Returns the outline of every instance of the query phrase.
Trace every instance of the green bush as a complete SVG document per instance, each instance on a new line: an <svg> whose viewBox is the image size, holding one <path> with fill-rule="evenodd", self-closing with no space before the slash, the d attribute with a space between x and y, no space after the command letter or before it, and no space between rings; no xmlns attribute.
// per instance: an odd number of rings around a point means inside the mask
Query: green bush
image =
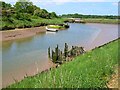
<svg viewBox="0 0 120 90"><path fill-rule="evenodd" d="M14 24L6 23L3 25L2 26L2 30L6 30L15 29L15 28Z"/></svg>

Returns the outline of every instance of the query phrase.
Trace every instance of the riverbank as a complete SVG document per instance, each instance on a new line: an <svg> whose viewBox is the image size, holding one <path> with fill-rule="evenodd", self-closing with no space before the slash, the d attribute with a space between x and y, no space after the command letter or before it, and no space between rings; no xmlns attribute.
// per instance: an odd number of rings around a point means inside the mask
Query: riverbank
<svg viewBox="0 0 120 90"><path fill-rule="evenodd" d="M120 24L119 20L118 19L105 19L105 18L78 18L76 19L76 18L68 18L68 19L65 19L65 21L64 22L69 22L69 23L82 23L85 24L85 23L101 23L101 24ZM78 20L77 20L78 19Z"/></svg>
<svg viewBox="0 0 120 90"><path fill-rule="evenodd" d="M108 87L111 88L117 88L117 86L120 90L119 80L120 79L118 79L120 74L119 69L120 68L117 64L114 68L115 73L111 76L111 78L107 84Z"/></svg>
<svg viewBox="0 0 120 90"><path fill-rule="evenodd" d="M101 18L97 19L91 18L87 18L82 20L87 23L96 23L109 24L119 24L120 23L118 19L103 19Z"/></svg>
<svg viewBox="0 0 120 90"><path fill-rule="evenodd" d="M1 33L2 37L0 41L5 41L17 39L29 37L36 35L38 33L45 33L46 31L45 27L35 27L33 28L28 28L22 29L18 29L6 31L1 31L2 35Z"/></svg>
<svg viewBox="0 0 120 90"><path fill-rule="evenodd" d="M64 25L64 27L63 26L55 27L56 28L61 30L65 30L63 29L66 28L68 28L67 24L66 27L63 23L68 19L64 18L60 18L50 19L45 19L39 18L37 19L32 19L32 20L31 22L27 22L28 25L25 24L27 23L17 20L19 21L16 21L20 23L13 25L10 24L6 26L6 22L2 22L2 29L4 30L0 31L0 32L2 36L0 37L2 37L0 40L1 41L13 40L16 39L29 37L35 35L37 33L42 33L46 32L45 28L42 27L45 27L47 25L52 25L50 24L57 25ZM90 18L89 19L85 19L81 20L84 21L86 23L94 23L109 24L118 24L118 20L116 19L94 19ZM14 28L10 28L7 26L14 26ZM35 24L30 24L33 23ZM21 25L18 25L19 24Z"/></svg>
<svg viewBox="0 0 120 90"><path fill-rule="evenodd" d="M64 88L72 88L70 87L79 88L99 88L104 88L108 87L106 85L107 83L110 79L110 77L114 72L113 68L118 62L118 42L120 43L120 39L113 41L107 44L97 48L93 50L88 52L85 54L81 56L76 57L74 60L65 64L64 64L58 68L54 68L47 72L45 72L41 74L37 74L36 76L32 77L28 77L23 80L24 81L18 82L8 87L9 88ZM47 79L47 83L46 81Z"/></svg>
<svg viewBox="0 0 120 90"><path fill-rule="evenodd" d="M64 23L65 19L64 18L60 18L46 19L38 17L31 17L31 20L30 21L20 20L14 19L14 22L12 23L6 21L2 21L2 25L1 23L0 28L1 31L12 30L18 28L22 29L23 28L28 28L37 27L49 25L59 25Z"/></svg>
<svg viewBox="0 0 120 90"><path fill-rule="evenodd" d="M46 30L45 26L39 26L41 27L37 27L25 28L19 29L17 28L12 30L0 31L2 36L1 35L2 39L1 37L0 41L2 41L14 40L17 39L24 38L33 36L39 33L46 33L47 30ZM62 26L57 25L54 25L50 27L49 25L50 28L55 28L59 30L64 30L70 27L68 26L70 25L62 24L60 25Z"/></svg>

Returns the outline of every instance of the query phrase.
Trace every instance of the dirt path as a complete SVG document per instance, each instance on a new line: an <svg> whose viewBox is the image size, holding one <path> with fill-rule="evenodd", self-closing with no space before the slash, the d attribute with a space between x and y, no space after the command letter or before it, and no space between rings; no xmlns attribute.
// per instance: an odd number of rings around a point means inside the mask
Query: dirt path
<svg viewBox="0 0 120 90"><path fill-rule="evenodd" d="M115 73L112 75L110 80L107 85L109 89L110 88L114 88L118 89L119 87L119 90L120 90L119 80L120 82L119 78L120 79L119 75L120 77L120 71L119 73L118 66L115 70Z"/></svg>

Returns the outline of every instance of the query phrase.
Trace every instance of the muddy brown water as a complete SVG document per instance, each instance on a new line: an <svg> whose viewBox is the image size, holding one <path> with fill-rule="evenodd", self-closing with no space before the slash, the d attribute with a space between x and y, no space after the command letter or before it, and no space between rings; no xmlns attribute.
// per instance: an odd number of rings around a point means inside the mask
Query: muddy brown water
<svg viewBox="0 0 120 90"><path fill-rule="evenodd" d="M24 78L24 76L28 75L35 75L35 74L44 70L52 66L51 65L49 62L47 54L47 50L49 46L53 49L57 44L58 44L61 49L65 48L64 47L64 43L67 42L70 48L73 45L81 46L85 47L86 50L90 50L95 47L103 44L118 38L118 25L110 24L93 24L95 23L89 24L90 23L86 24L71 23L69 29L60 31L55 33L45 32L47 33L38 34L34 36L22 39L13 40L9 41L3 41L2 44L2 48L0 48L0 49L2 56L0 56L2 59L2 79L2 86L5 87L15 82L14 80L20 80Z"/></svg>

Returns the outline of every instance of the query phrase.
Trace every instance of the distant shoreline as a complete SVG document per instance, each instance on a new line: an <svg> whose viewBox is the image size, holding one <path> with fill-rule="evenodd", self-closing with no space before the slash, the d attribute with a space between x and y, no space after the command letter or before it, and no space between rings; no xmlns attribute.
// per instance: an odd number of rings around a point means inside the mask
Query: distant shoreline
<svg viewBox="0 0 120 90"><path fill-rule="evenodd" d="M117 19L108 19L96 18L97 19L93 18L85 18L79 19L78 17L78 21L76 18L72 18L67 20L64 22L75 23L84 23L82 24L87 23L95 23L108 24L120 24L119 20Z"/></svg>
<svg viewBox="0 0 120 90"><path fill-rule="evenodd" d="M101 19L95 19L90 18L86 19L82 19L87 23L95 23L108 24L119 24L119 20L117 19L105 19L99 18Z"/></svg>

